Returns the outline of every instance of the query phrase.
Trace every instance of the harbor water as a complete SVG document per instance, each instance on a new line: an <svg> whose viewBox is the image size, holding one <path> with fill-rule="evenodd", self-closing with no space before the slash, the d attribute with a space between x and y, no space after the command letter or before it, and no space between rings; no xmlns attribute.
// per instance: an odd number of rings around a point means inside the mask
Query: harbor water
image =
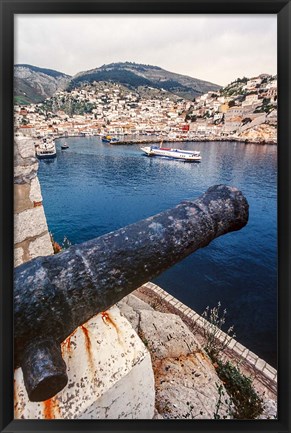
<svg viewBox="0 0 291 433"><path fill-rule="evenodd" d="M156 278L154 282L200 314L209 306L214 308L220 300L223 309L227 310L227 326L234 325L237 340L275 367L277 366L277 146L226 142L204 142L172 144L172 147L200 150L202 158L202 163L190 163L162 158L145 156L140 150L140 145L111 145L102 143L99 137L71 138L56 140L57 158L50 160L40 160L39 177L42 190L44 207L50 232L61 245L65 236L74 245L117 229L172 207L186 199L194 199L202 194L212 185L225 184L240 188L250 204L248 225L242 230L225 235L215 240L208 246L196 252ZM61 144L66 141L70 148L61 151Z"/></svg>

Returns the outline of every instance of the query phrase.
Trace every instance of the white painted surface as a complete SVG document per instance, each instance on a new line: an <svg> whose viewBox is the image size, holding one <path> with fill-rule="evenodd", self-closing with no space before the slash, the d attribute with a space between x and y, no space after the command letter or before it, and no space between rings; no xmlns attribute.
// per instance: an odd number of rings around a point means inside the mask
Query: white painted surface
<svg viewBox="0 0 291 433"><path fill-rule="evenodd" d="M80 327L62 344L62 353L67 366L69 381L66 387L52 399L40 403L30 402L25 389L21 369L15 370L15 418L36 419L124 419L148 419L153 417L155 396L154 379L150 355L146 348L127 320L120 316L118 307L111 307L104 316L102 312Z"/></svg>

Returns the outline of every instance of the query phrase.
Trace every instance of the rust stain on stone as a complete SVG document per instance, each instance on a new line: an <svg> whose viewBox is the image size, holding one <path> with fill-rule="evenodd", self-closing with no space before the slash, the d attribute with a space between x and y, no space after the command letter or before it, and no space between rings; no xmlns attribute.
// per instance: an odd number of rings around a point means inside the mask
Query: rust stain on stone
<svg viewBox="0 0 291 433"><path fill-rule="evenodd" d="M44 409L43 414L44 412L44 418L47 419L53 419L54 417L53 408L52 399L50 399L43 402Z"/></svg>
<svg viewBox="0 0 291 433"><path fill-rule="evenodd" d="M83 325L81 325L81 328L85 336L86 343L86 347L89 352L91 349L91 342L88 329Z"/></svg>
<svg viewBox="0 0 291 433"><path fill-rule="evenodd" d="M102 321L103 320L105 324L112 324L116 330L117 328L115 324L111 318L108 312L103 312L101 313L102 317Z"/></svg>
<svg viewBox="0 0 291 433"><path fill-rule="evenodd" d="M71 339L74 335L76 333L77 329L76 329L61 343L61 348L63 356L66 351L70 352L72 348Z"/></svg>
<svg viewBox="0 0 291 433"><path fill-rule="evenodd" d="M71 334L70 336L66 338L62 344L62 347L66 349L70 352L71 348Z"/></svg>
<svg viewBox="0 0 291 433"><path fill-rule="evenodd" d="M43 411L44 419L53 419L60 418L60 410L58 405L58 401L54 397L52 398L47 400L42 403L43 405Z"/></svg>
<svg viewBox="0 0 291 433"><path fill-rule="evenodd" d="M14 417L17 418L15 419L20 418L20 414L19 407L18 397L16 391L16 381L14 378Z"/></svg>
<svg viewBox="0 0 291 433"><path fill-rule="evenodd" d="M35 207L42 206L42 201L33 201L33 206Z"/></svg>
<svg viewBox="0 0 291 433"><path fill-rule="evenodd" d="M116 324L111 317L108 312L103 312L101 313L102 317L102 321L103 320L105 324L110 325L112 325L116 331L119 343L121 344L122 342L120 336L120 331L117 326Z"/></svg>
<svg viewBox="0 0 291 433"><path fill-rule="evenodd" d="M86 349L88 356L89 362L91 366L92 372L94 369L94 364L91 349L91 341L88 329L83 325L80 326L82 327L80 327L84 334L85 338Z"/></svg>

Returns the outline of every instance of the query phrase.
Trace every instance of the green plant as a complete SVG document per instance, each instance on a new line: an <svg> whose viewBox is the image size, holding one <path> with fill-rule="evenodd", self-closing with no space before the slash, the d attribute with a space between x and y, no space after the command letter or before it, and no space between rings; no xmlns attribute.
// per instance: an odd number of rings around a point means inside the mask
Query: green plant
<svg viewBox="0 0 291 433"><path fill-rule="evenodd" d="M208 305L205 310L202 314L202 316L206 321L203 330L204 336L206 341L205 346L205 350L213 361L216 361L219 355L228 345L232 337L236 337L233 331L235 327L230 326L224 335L221 332L222 328L225 323L226 319L227 311L225 308L221 314L221 304L219 301L217 307L210 308Z"/></svg>
<svg viewBox="0 0 291 433"><path fill-rule="evenodd" d="M234 419L256 419L263 411L263 400L259 397L254 388L252 379L246 376L240 371L238 367L233 366L229 361L225 362L221 361L220 355L230 342L231 337L235 337L233 330L233 326L229 327L225 334L220 333L225 322L227 312L225 308L221 313L221 304L219 301L217 307L210 308L209 305L202 314L205 320L205 324L203 329L205 340L205 344L204 348L214 363L216 368L216 372L223 384L216 384L219 396L216 406L216 410L214 414L214 419L221 419L219 412L225 394L224 387L227 391L230 398L225 399L224 403L228 404L228 412Z"/></svg>
<svg viewBox="0 0 291 433"><path fill-rule="evenodd" d="M226 419L229 414L232 418L232 412L233 402L232 398L228 397L228 396L224 399L224 403L227 405L227 409L224 416L223 414L222 418L220 414L221 405L222 405L225 394L224 388L222 384L215 383L219 395L218 400L216 404L216 407L213 418L216 419Z"/></svg>
<svg viewBox="0 0 291 433"><path fill-rule="evenodd" d="M263 411L263 400L259 397L254 388L252 379L246 376L237 368L228 361L224 363L224 362L217 360L217 373L224 385L229 395L231 396L233 405L232 414L235 419L256 419Z"/></svg>

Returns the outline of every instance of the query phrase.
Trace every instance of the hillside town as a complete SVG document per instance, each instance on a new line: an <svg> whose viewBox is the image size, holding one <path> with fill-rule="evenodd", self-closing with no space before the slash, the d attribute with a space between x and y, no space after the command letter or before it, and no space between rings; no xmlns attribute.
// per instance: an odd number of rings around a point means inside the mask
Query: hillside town
<svg viewBox="0 0 291 433"><path fill-rule="evenodd" d="M66 90L59 91L52 97L41 103L26 105L15 105L15 132L35 138L81 136L102 136L107 134L118 136L123 141L125 136L143 137L148 136L156 136L167 141L208 141L231 140L256 143L268 143L275 144L277 140L277 77L267 74L262 74L256 77L238 79L218 91L210 91L191 100L184 99L163 89L147 87L129 88L117 83L101 82L86 83L70 91Z"/></svg>

